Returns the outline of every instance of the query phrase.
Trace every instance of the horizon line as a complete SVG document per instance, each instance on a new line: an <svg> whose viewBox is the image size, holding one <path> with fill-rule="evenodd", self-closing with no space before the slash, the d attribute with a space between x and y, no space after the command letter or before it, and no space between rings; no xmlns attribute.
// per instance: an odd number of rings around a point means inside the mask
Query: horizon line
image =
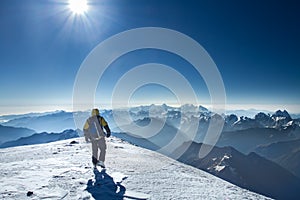
<svg viewBox="0 0 300 200"><path fill-rule="evenodd" d="M54 105L48 104L50 105L24 105L6 106L0 105L0 116L11 115L17 115L33 113L40 113L60 111L72 112L81 111L87 111L91 109L73 110L73 104L68 104ZM289 112L287 113L294 114L300 114L300 105L296 104L282 105L284 104L225 104L225 114L230 114L227 112L242 111L253 111L257 112L258 111L270 113L274 113L278 110L285 110ZM95 103L94 108L100 108L100 110L104 110L123 109L132 108L142 106L149 106L154 105L158 106L165 105L176 108L179 108L184 105L192 105L197 107L202 106L210 110L212 105L208 104L203 104L195 105L187 103L182 105L178 104L166 103L147 103L131 105L126 105L120 104L118 107L112 108L108 106L110 104L105 104Z"/></svg>

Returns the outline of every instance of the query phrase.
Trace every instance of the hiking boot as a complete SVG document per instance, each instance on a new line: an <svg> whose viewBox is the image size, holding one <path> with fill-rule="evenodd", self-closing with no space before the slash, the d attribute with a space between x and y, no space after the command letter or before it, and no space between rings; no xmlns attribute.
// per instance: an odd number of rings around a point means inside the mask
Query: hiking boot
<svg viewBox="0 0 300 200"><path fill-rule="evenodd" d="M100 161L96 164L99 166L103 168L105 168L104 162L103 161Z"/></svg>

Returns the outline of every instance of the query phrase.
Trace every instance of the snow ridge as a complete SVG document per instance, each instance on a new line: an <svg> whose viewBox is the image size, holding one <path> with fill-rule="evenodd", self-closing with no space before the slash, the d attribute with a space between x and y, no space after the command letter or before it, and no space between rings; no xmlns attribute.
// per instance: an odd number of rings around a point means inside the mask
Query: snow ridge
<svg viewBox="0 0 300 200"><path fill-rule="evenodd" d="M24 146L1 149L0 160L0 198L5 199L25 199L28 191L33 193L28 193L32 199L100 199L100 197L105 197L105 199L136 199L153 199L157 200L162 199L269 199L262 196L238 187L223 180L197 169L178 162L155 152L131 145L119 139L113 137L108 139L108 144L106 164L108 169L105 171L91 169L91 149L90 144L84 142L84 138L76 138L77 143L71 142L73 139L44 144Z"/></svg>

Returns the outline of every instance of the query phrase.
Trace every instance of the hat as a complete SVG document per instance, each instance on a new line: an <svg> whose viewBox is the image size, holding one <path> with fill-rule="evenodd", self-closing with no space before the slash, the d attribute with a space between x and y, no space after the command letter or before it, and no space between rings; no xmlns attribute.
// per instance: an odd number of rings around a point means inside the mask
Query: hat
<svg viewBox="0 0 300 200"><path fill-rule="evenodd" d="M99 110L96 108L92 109L92 113L91 111L92 116L98 116L99 114Z"/></svg>

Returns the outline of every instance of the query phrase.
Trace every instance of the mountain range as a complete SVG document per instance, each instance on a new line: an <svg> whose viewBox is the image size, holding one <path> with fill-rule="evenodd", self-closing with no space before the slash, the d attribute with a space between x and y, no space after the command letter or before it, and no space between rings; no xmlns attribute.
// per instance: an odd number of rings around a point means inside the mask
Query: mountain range
<svg viewBox="0 0 300 200"><path fill-rule="evenodd" d="M157 105L141 106L128 109L102 110L101 114L108 122L112 130L117 131L119 124L117 125L114 120L114 116L122 117L128 112L133 121L141 120L145 118L149 118L165 119L168 124L176 128L178 128L184 122L189 123L194 120L200 123L199 131L200 130L204 131L211 118L215 114L202 106L196 106L187 104L180 107L171 107L165 104L161 105ZM0 116L2 120L1 124L5 126L19 127L23 127L35 130L37 132L60 132L66 129L82 129L84 123L90 114L89 110L82 112L80 111L74 112L56 111L54 112L40 113L36 114L34 113L30 114L18 115ZM273 115L262 113L263 112L258 113L252 118L230 114L229 115L221 114L225 121L223 132L230 131L243 130L251 128L273 128L281 130L284 129L293 129L290 131L299 132L300 123L300 119L292 119L288 112L277 110ZM74 116L76 117L77 127L74 122ZM125 126L129 124L121 124Z"/></svg>
<svg viewBox="0 0 300 200"><path fill-rule="evenodd" d="M29 115L31 116L26 115L21 117L18 117L2 123L2 125L7 126L20 127L24 127L35 130L37 132L60 132L65 130L66 129L76 129L75 126L73 118L73 112L58 111L56 112L55 112L43 115Z"/></svg>
<svg viewBox="0 0 300 200"><path fill-rule="evenodd" d="M265 148L264 154L252 152L248 154L244 154L230 146L222 147L214 146L208 155L201 159L199 157L199 151L202 145L209 146L201 143L191 142L183 142L181 146L174 150L173 154L168 153L167 155L171 157L175 154L174 159L197 168L203 170L239 186L276 199L298 199L300 193L296 193L300 190L300 180L293 171L299 172L299 147L296 142L289 152L284 149L279 155L283 154L288 157L281 164L277 164L276 160L272 160L270 155L266 155L266 153L270 154L274 152L274 149L268 149L268 153ZM155 151L159 150L162 146L158 146L144 138L140 138L130 134L122 133L113 133L113 135L136 145ZM290 152L294 152L294 149L298 149L295 157ZM290 168L284 165L288 163ZM176 156L178 155L182 155L178 158Z"/></svg>
<svg viewBox="0 0 300 200"><path fill-rule="evenodd" d="M32 135L35 131L31 129L26 128L22 128L7 126L0 125L0 144L6 142L13 140L15 140L21 137L24 137Z"/></svg>
<svg viewBox="0 0 300 200"><path fill-rule="evenodd" d="M164 105L141 106L129 109L102 110L101 114L107 121L113 131L113 135L141 147L156 151L167 145L175 138L180 142L178 148L174 151L183 151L179 160L215 175L242 187L278 199L297 199L295 195L300 195L291 190L298 191L300 173L299 169L300 163L299 143L300 139L300 119L295 119L286 111L279 110L272 114L260 112L256 114L252 118L231 114L227 115L214 113L201 106L186 105L176 108ZM29 130L28 134L20 134L21 139L15 138L10 142L6 141L5 145L12 146L48 142L68 137L65 137L47 133L31 135L38 130L44 130L41 132L54 132L62 134L66 128L75 129L74 116L80 121L79 129L89 115L89 111L81 112L70 112L59 111L43 115L15 116L9 120L5 119L0 128L0 135L8 135L1 131L6 126L15 126L22 130ZM217 144L205 158L199 159L197 153L202 145L204 137L211 121L216 116L224 120L224 127ZM149 137L137 127L146 127L149 123L159 124L164 123L163 127L155 134ZM123 117L128 111L132 121L117 124L114 120L114 116ZM192 130L197 131L193 142L187 135ZM170 156L175 152L160 152Z"/></svg>
<svg viewBox="0 0 300 200"><path fill-rule="evenodd" d="M183 151L180 149L187 149L178 160L185 163L208 172L241 187L249 189L258 193L266 195L276 199L298 199L300 195L300 179L287 170L272 162L260 156L253 152L247 155L241 153L231 147L213 147L209 154L203 158L199 158L198 154L201 147L206 145L193 142L187 142L177 149L177 151Z"/></svg>
<svg viewBox="0 0 300 200"><path fill-rule="evenodd" d="M0 148L5 148L10 147L27 145L38 144L47 143L62 140L79 137L78 131L77 133L76 131L69 129L71 130L66 130L60 133L50 133L44 132L40 133L36 133L26 137L22 137L12 141L10 141L0 144Z"/></svg>
<svg viewBox="0 0 300 200"><path fill-rule="evenodd" d="M283 167L289 170L293 173L299 177L300 177L300 139L296 140L294 140L282 142L278 142L266 145L262 145L256 148L255 151L258 154L272 161L277 163Z"/></svg>

